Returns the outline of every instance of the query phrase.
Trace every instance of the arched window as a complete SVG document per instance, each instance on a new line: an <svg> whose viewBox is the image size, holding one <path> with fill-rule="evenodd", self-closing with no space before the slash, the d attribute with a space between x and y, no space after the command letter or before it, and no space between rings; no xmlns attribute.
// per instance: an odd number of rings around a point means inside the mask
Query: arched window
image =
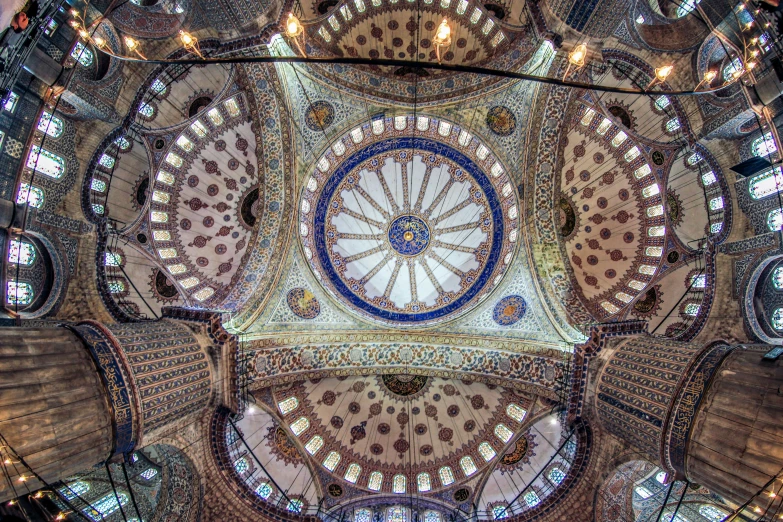
<svg viewBox="0 0 783 522"><path fill-rule="evenodd" d="M109 170L113 168L115 164L115 158L109 155L104 153L100 158L99 160L99 164Z"/></svg>
<svg viewBox="0 0 783 522"><path fill-rule="evenodd" d="M667 96L663 95L661 95L654 101L656 108L657 108L662 111L667 108L670 104L670 100Z"/></svg>
<svg viewBox="0 0 783 522"><path fill-rule="evenodd" d="M19 191L17 195L16 202L18 204L26 204L35 208L40 208L43 204L44 198L44 194L41 188L25 183L21 183Z"/></svg>
<svg viewBox="0 0 783 522"><path fill-rule="evenodd" d="M777 208L769 212L767 219L767 225L770 231L776 231L780 230L783 225L783 210Z"/></svg>
<svg viewBox="0 0 783 522"><path fill-rule="evenodd" d="M157 77L150 86L150 89L158 95L165 93L167 89L167 85L159 79Z"/></svg>
<svg viewBox="0 0 783 522"><path fill-rule="evenodd" d="M387 509L387 522L407 522L407 510L400 506L395 506ZM403 479L405 478L401 476Z"/></svg>
<svg viewBox="0 0 783 522"><path fill-rule="evenodd" d="M685 305L684 312L685 314L691 316L697 316L700 310L700 304L694 303L690 303Z"/></svg>
<svg viewBox="0 0 783 522"><path fill-rule="evenodd" d="M783 289L783 266L777 266L773 272L772 277L773 286L779 290Z"/></svg>
<svg viewBox="0 0 783 522"><path fill-rule="evenodd" d="M553 467L549 472L547 476L554 484L560 484L565 478L565 474L559 467Z"/></svg>
<svg viewBox="0 0 783 522"><path fill-rule="evenodd" d="M751 142L751 151L753 155L758 157L771 155L777 151L776 144L774 138L771 134L767 134L758 137Z"/></svg>
<svg viewBox="0 0 783 522"><path fill-rule="evenodd" d="M425 513L424 518L424 522L441 522L441 515L439 512L430 510Z"/></svg>
<svg viewBox="0 0 783 522"><path fill-rule="evenodd" d="M379 491L381 487L383 479L382 473L375 471L370 474L368 482L368 489L375 491Z"/></svg>
<svg viewBox="0 0 783 522"><path fill-rule="evenodd" d="M526 493L523 497L528 507L532 508L540 503L540 499L535 491L531 490Z"/></svg>
<svg viewBox="0 0 783 522"><path fill-rule="evenodd" d="M355 511L354 516L354 522L371 522L372 518L372 511L366 508L362 508Z"/></svg>
<svg viewBox="0 0 783 522"><path fill-rule="evenodd" d="M424 472L417 474L417 487L419 492L426 492L430 491L431 487L431 478L429 474Z"/></svg>
<svg viewBox="0 0 783 522"><path fill-rule="evenodd" d="M469 476L476 472L477 470L476 466L473 460L470 456L465 456L460 459L459 463L465 475Z"/></svg>
<svg viewBox="0 0 783 522"><path fill-rule="evenodd" d="M678 130L681 126L679 119L675 117L667 121L665 126L668 133L673 133Z"/></svg>
<svg viewBox="0 0 783 522"><path fill-rule="evenodd" d="M82 511L92 520L97 521L102 520L119 509L121 505L124 506L128 500L128 496L123 493L119 493L116 495L112 492L99 499L97 502L92 503L92 508L87 508Z"/></svg>
<svg viewBox="0 0 783 522"><path fill-rule="evenodd" d="M155 477L158 473L158 471L154 468L148 468L148 469L144 471L139 475L146 480L150 480Z"/></svg>
<svg viewBox="0 0 783 522"><path fill-rule="evenodd" d="M92 178L91 181L91 190L95 191L96 192L102 193L106 191L107 185L104 181L96 178Z"/></svg>
<svg viewBox="0 0 783 522"><path fill-rule="evenodd" d="M508 512L507 505L499 504L495 504L492 508L493 519L498 520L503 519L508 517Z"/></svg>
<svg viewBox="0 0 783 522"><path fill-rule="evenodd" d="M773 328L777 330L783 330L783 308L776 308L771 316L771 320Z"/></svg>
<svg viewBox="0 0 783 522"><path fill-rule="evenodd" d="M78 496L81 497L90 490L90 486L87 482L81 481L77 481L57 490L68 500L72 500Z"/></svg>
<svg viewBox="0 0 783 522"><path fill-rule="evenodd" d="M646 499L652 496L652 493L646 488L642 486L638 486L634 488L635 495L636 494L643 499Z"/></svg>
<svg viewBox="0 0 783 522"><path fill-rule="evenodd" d="M527 411L519 406L513 403L508 405L506 411L507 415L518 422L522 422L526 415Z"/></svg>
<svg viewBox="0 0 783 522"><path fill-rule="evenodd" d="M75 45L71 52L70 57L78 61L83 67L88 67L92 64L94 59L92 51L79 41Z"/></svg>
<svg viewBox="0 0 783 522"><path fill-rule="evenodd" d="M38 130L45 133L53 138L57 138L63 133L63 121L59 118L47 111L43 111L39 119L37 127Z"/></svg>
<svg viewBox="0 0 783 522"><path fill-rule="evenodd" d="M206 113L211 122L216 126L222 125L224 121L223 117L217 108L212 108Z"/></svg>
<svg viewBox="0 0 783 522"><path fill-rule="evenodd" d="M779 167L774 168L754 177L751 181L748 187L750 194L753 199L760 199L780 191L783 187L783 170Z"/></svg>
<svg viewBox="0 0 783 522"><path fill-rule="evenodd" d="M496 455L495 451L490 444L486 442L482 442L478 447L478 451L487 463L488 462L493 459Z"/></svg>
<svg viewBox="0 0 783 522"><path fill-rule="evenodd" d="M321 448L323 446L324 442L321 436L316 435L312 438L308 442L305 446L305 448L311 455L315 455Z"/></svg>
<svg viewBox="0 0 783 522"><path fill-rule="evenodd" d="M120 266L122 262L122 257L120 254L112 252L105 252L104 257L104 266Z"/></svg>
<svg viewBox="0 0 783 522"><path fill-rule="evenodd" d="M676 14L678 18L686 16L696 8L696 5L702 0L682 0L676 10Z"/></svg>
<svg viewBox="0 0 783 522"><path fill-rule="evenodd" d="M722 522L729 514L711 505L703 504L705 505L700 506L698 510L700 514L711 522Z"/></svg>
<svg viewBox="0 0 783 522"><path fill-rule="evenodd" d="M715 211L723 209L724 205L724 201L722 196L718 196L720 197L713 198L709 200L709 209L713 211Z"/></svg>
<svg viewBox="0 0 783 522"><path fill-rule="evenodd" d="M294 435L298 436L309 428L310 424L308 419L304 417L301 417L291 424L291 429Z"/></svg>
<svg viewBox="0 0 783 522"><path fill-rule="evenodd" d="M393 493L401 494L406 492L406 476L399 474L393 477L393 482L392 489Z"/></svg>
<svg viewBox="0 0 783 522"><path fill-rule="evenodd" d="M278 403L279 410L284 416L297 408L299 403L297 397L290 397Z"/></svg>
<svg viewBox="0 0 783 522"><path fill-rule="evenodd" d="M105 209L104 205L96 203L92 203L91 207L93 211L94 212L99 215L103 215L105 211Z"/></svg>
<svg viewBox="0 0 783 522"><path fill-rule="evenodd" d="M264 499L268 499L272 492L272 487L266 482L259 484L255 489L255 493L260 497Z"/></svg>
<svg viewBox="0 0 783 522"><path fill-rule="evenodd" d="M26 305L32 302L34 294L31 285L25 282L7 281L7 287L6 298L8 303L18 305Z"/></svg>
<svg viewBox="0 0 783 522"><path fill-rule="evenodd" d="M662 471L661 471L657 473L655 477L656 481L660 483L661 484L665 484L666 482L667 476L666 472Z"/></svg>
<svg viewBox="0 0 783 522"><path fill-rule="evenodd" d="M126 288L124 282L120 280L115 280L108 282L109 293L115 294L124 292Z"/></svg>
<svg viewBox="0 0 783 522"><path fill-rule="evenodd" d="M32 264L36 257L35 247L32 244L18 240L11 240L9 246L8 262L14 264L20 264L28 266Z"/></svg>
<svg viewBox="0 0 783 522"><path fill-rule="evenodd" d="M336 451L331 451L327 456L323 462L323 466L330 471L334 471L334 470L342 457Z"/></svg>
<svg viewBox="0 0 783 522"><path fill-rule="evenodd" d="M723 75L724 81L730 81L735 78L735 75L741 73L743 66L741 59L738 57L736 57L726 65L723 70Z"/></svg>
<svg viewBox="0 0 783 522"><path fill-rule="evenodd" d="M65 161L59 156L39 147L38 145L32 145L27 159L26 166L37 172L41 173L56 179L61 178L65 172Z"/></svg>
<svg viewBox="0 0 783 522"><path fill-rule="evenodd" d="M442 486L446 486L452 484L455 480L455 478L451 467L447 466L444 466L439 469L439 475Z"/></svg>
<svg viewBox="0 0 783 522"><path fill-rule="evenodd" d="M147 103L142 103L138 109L138 113L149 119L153 117L155 110L153 106Z"/></svg>
<svg viewBox="0 0 783 522"><path fill-rule="evenodd" d="M294 499L290 499L287 508L289 512L297 513L301 513L303 508L303 502L301 499L297 499L293 498Z"/></svg>
<svg viewBox="0 0 783 522"><path fill-rule="evenodd" d="M234 467L237 473L241 474L247 471L249 467L249 465L246 458L245 457L241 457L234 462Z"/></svg>
<svg viewBox="0 0 783 522"><path fill-rule="evenodd" d="M361 467L355 463L351 463L348 467L344 476L345 480L351 483L356 483L357 480L361 472Z"/></svg>
<svg viewBox="0 0 783 522"><path fill-rule="evenodd" d="M512 438L513 432L507 427L503 424L498 424L494 430L495 435L502 441L506 443Z"/></svg>

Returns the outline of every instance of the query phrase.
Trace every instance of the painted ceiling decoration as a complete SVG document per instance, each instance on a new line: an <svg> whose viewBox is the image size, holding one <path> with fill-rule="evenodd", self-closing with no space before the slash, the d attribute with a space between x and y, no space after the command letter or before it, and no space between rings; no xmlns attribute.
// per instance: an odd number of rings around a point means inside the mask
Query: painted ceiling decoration
<svg viewBox="0 0 783 522"><path fill-rule="evenodd" d="M487 296L490 289L498 284L511 260L518 234L519 206L504 166L477 137L449 122L424 116L396 116L372 121L357 127L335 142L318 161L301 195L299 230L304 252L318 279L347 306L368 318L402 326L428 324L461 314Z"/></svg>

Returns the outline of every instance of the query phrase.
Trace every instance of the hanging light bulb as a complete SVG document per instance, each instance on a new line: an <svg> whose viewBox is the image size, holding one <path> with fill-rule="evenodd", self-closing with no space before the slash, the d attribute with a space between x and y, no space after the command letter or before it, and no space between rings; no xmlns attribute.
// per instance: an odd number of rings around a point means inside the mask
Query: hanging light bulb
<svg viewBox="0 0 783 522"><path fill-rule="evenodd" d="M75 29L79 27L80 27L80 23L77 20L73 19L68 22L70 26L74 28Z"/></svg>
<svg viewBox="0 0 783 522"><path fill-rule="evenodd" d="M580 67L584 66L587 53L587 49L586 44L579 44L568 54L569 63L577 67Z"/></svg>
<svg viewBox="0 0 783 522"><path fill-rule="evenodd" d="M754 37L750 39L750 44L752 45L756 45L758 43L759 39L758 37Z"/></svg>
<svg viewBox="0 0 783 522"><path fill-rule="evenodd" d="M93 42L94 42L96 46L101 47L105 46L106 42L107 41L103 38L99 36L95 36L94 38L93 36Z"/></svg>
<svg viewBox="0 0 783 522"><path fill-rule="evenodd" d="M696 86L694 90L698 90L701 85L705 84L709 85L717 76L717 71L708 70L704 74L702 81Z"/></svg>
<svg viewBox="0 0 783 522"><path fill-rule="evenodd" d="M81 38L85 40L89 39L89 34L86 30L82 28L83 29L79 29L78 33L80 37Z"/></svg>
<svg viewBox="0 0 783 522"><path fill-rule="evenodd" d="M203 56L200 50L198 43L198 39L190 34L180 29L179 33L181 41L185 49L189 52L196 54L203 59Z"/></svg>
<svg viewBox="0 0 783 522"><path fill-rule="evenodd" d="M125 37L124 41L129 50L133 51L141 57L141 58L146 60L146 57L140 52L139 47L139 42L134 39L130 37Z"/></svg>
<svg viewBox="0 0 783 522"><path fill-rule="evenodd" d="M286 30L286 35L290 38L296 38L303 33L304 29L301 23L296 16L293 15L293 13L289 13L285 28Z"/></svg>
<svg viewBox="0 0 783 522"><path fill-rule="evenodd" d="M674 69L674 65L666 65L661 67L654 69L654 78L646 88L648 89L655 84L664 82Z"/></svg>
<svg viewBox="0 0 783 522"><path fill-rule="evenodd" d="M436 47L436 55L439 63L441 63L440 48L444 47L448 48L452 42L451 34L452 30L446 18L445 17L436 30L436 34L432 40Z"/></svg>

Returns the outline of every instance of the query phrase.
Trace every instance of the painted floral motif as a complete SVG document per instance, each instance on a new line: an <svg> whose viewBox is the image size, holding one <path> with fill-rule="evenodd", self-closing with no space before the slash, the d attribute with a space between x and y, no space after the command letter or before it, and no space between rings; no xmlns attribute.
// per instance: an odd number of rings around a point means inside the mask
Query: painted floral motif
<svg viewBox="0 0 783 522"><path fill-rule="evenodd" d="M320 305L316 297L308 290L300 287L290 290L287 295L287 303L292 312L303 319L313 319L320 314Z"/></svg>
<svg viewBox="0 0 783 522"><path fill-rule="evenodd" d="M515 115L511 110L503 106L494 106L488 112L486 118L486 123L489 129L494 133L500 136L509 136L515 132L517 123Z"/></svg>

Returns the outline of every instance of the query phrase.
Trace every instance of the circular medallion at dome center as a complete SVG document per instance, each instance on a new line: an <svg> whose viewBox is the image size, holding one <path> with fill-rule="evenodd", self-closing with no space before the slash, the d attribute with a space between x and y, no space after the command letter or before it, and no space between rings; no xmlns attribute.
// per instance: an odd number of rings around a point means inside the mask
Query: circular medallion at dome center
<svg viewBox="0 0 783 522"><path fill-rule="evenodd" d="M513 204L506 175L489 174L478 164L484 159L475 156L476 145L458 147L427 137L397 137L378 138L332 158L327 169L304 190L300 231L308 260L322 284L353 310L374 319L399 325L425 325L460 314L469 309L498 282L511 254L508 232L516 227L516 206L510 220L507 211Z"/></svg>
<svg viewBox="0 0 783 522"><path fill-rule="evenodd" d="M430 235L429 228L423 220L415 216L409 215L403 215L394 220L389 228L388 236L390 244L395 251L405 256L416 256L426 249L430 242Z"/></svg>

